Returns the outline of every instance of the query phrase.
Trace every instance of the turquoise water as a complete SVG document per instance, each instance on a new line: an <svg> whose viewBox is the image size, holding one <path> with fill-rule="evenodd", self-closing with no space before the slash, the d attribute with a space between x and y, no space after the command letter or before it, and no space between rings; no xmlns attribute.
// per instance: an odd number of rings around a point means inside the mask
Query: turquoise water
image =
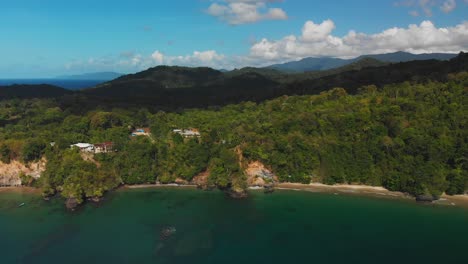
<svg viewBox="0 0 468 264"><path fill-rule="evenodd" d="M468 244L468 210L462 208L420 205L413 202L362 197L287 191L278 191L270 195L255 191L247 200L232 200L219 191L208 192L196 190L143 189L118 191L107 196L105 201L98 205L89 204L75 212L66 212L62 200L57 199L47 202L34 195L14 193L0 193L0 263L289 263L466 263ZM161 236L161 230L168 227L176 227L176 232L166 238ZM27 204L22 207L17 207L22 202Z"/></svg>

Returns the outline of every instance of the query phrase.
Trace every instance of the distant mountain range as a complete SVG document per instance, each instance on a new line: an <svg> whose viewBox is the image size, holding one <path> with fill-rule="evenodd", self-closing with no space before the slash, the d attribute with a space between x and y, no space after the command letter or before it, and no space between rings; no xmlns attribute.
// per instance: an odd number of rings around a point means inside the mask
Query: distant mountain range
<svg viewBox="0 0 468 264"><path fill-rule="evenodd" d="M95 73L88 73L77 75L65 75L56 77L56 79L67 80L97 80L108 81L113 80L122 76L124 75L119 73L113 72L97 72Z"/></svg>
<svg viewBox="0 0 468 264"><path fill-rule="evenodd" d="M80 94L88 98L80 104L88 104L92 107L106 104L110 107L138 105L155 109L170 110L184 108L217 106L245 101L261 101L285 95L316 94L335 87L343 87L351 94L356 93L359 87L373 84L379 87L389 84L407 81L446 81L448 74L468 70L468 54L462 53L451 60L419 60L397 63L382 62L373 58L363 58L344 66L324 71L288 74L273 69L257 68L245 68L224 73L210 68L199 68L159 66L134 74L123 76L115 80L99 85L94 88L81 90Z"/></svg>
<svg viewBox="0 0 468 264"><path fill-rule="evenodd" d="M220 71L204 67L194 68L174 66L158 66L135 74L125 75L113 80L96 85L95 87L74 92L51 86L33 86L21 85L0 87L0 99L17 98L52 97L58 98L62 104L84 111L98 107L112 109L112 107L144 107L155 110L174 110L187 108L214 107L246 101L260 102L264 100L286 95L293 95L316 94L335 87L343 87L350 94L356 93L360 87L373 84L380 88L388 84L406 82L446 81L449 73L468 71L468 54L461 53L457 56L449 60L430 59L396 63L384 62L377 59L363 56L344 66L321 71L289 74L270 68L245 68L224 73ZM389 55L374 55L392 60L393 56Z"/></svg>
<svg viewBox="0 0 468 264"><path fill-rule="evenodd" d="M382 62L392 63L405 62L417 60L428 60L432 59L441 60L448 60L457 56L457 54L436 53L424 54L415 54L404 52L395 52L395 53L367 55L360 56L352 59L344 59L329 57L320 57L316 58L312 57L303 59L298 61L294 61L281 64L272 65L264 68L275 69L284 72L293 73L328 70L344 66L363 59L364 58L370 58L378 60Z"/></svg>

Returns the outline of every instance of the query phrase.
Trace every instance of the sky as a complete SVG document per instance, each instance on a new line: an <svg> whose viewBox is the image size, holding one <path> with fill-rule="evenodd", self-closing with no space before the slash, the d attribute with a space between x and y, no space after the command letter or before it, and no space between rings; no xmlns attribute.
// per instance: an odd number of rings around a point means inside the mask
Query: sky
<svg viewBox="0 0 468 264"><path fill-rule="evenodd" d="M0 78L47 78L56 76L106 71L132 73L159 65L205 66L221 69L230 69L248 66L263 66L311 57L327 56L349 58L361 55L405 51L416 53L445 52L456 53L468 50L468 0L329 0L325 1L303 0L83 0L0 0Z"/></svg>

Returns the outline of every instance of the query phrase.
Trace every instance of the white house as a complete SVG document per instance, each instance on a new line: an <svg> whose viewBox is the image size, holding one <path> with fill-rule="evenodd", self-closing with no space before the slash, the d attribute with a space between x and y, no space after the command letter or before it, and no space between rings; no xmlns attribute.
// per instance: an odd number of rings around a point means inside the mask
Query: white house
<svg viewBox="0 0 468 264"><path fill-rule="evenodd" d="M93 144L85 143L79 143L71 145L71 148L78 148L81 150L79 151L88 152L94 152L94 148L95 148Z"/></svg>
<svg viewBox="0 0 468 264"><path fill-rule="evenodd" d="M175 129L174 128L173 133L181 134L180 135L187 138L194 137L200 137L200 133L195 129Z"/></svg>

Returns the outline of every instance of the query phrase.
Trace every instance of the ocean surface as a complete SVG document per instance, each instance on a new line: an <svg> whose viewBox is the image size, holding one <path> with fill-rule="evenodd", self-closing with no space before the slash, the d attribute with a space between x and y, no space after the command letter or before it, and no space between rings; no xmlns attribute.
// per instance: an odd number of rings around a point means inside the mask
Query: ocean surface
<svg viewBox="0 0 468 264"><path fill-rule="evenodd" d="M182 263L186 264L229 263L373 263L467 263L468 235L468 209L453 207L423 205L404 200L288 191L277 191L271 195L253 191L249 199L242 200L232 200L219 191L211 191L167 189L120 190L106 196L106 200L98 205L89 204L75 212L69 212L64 209L63 200L55 199L48 202L42 200L38 195L14 193L0 193L0 263ZM17 206L24 202L24 207Z"/></svg>
<svg viewBox="0 0 468 264"><path fill-rule="evenodd" d="M53 85L67 89L72 90L76 90L93 87L98 84L106 82L102 80L76 80L44 79L0 79L0 86L12 85L15 84L27 84L31 85L38 84L46 84Z"/></svg>

